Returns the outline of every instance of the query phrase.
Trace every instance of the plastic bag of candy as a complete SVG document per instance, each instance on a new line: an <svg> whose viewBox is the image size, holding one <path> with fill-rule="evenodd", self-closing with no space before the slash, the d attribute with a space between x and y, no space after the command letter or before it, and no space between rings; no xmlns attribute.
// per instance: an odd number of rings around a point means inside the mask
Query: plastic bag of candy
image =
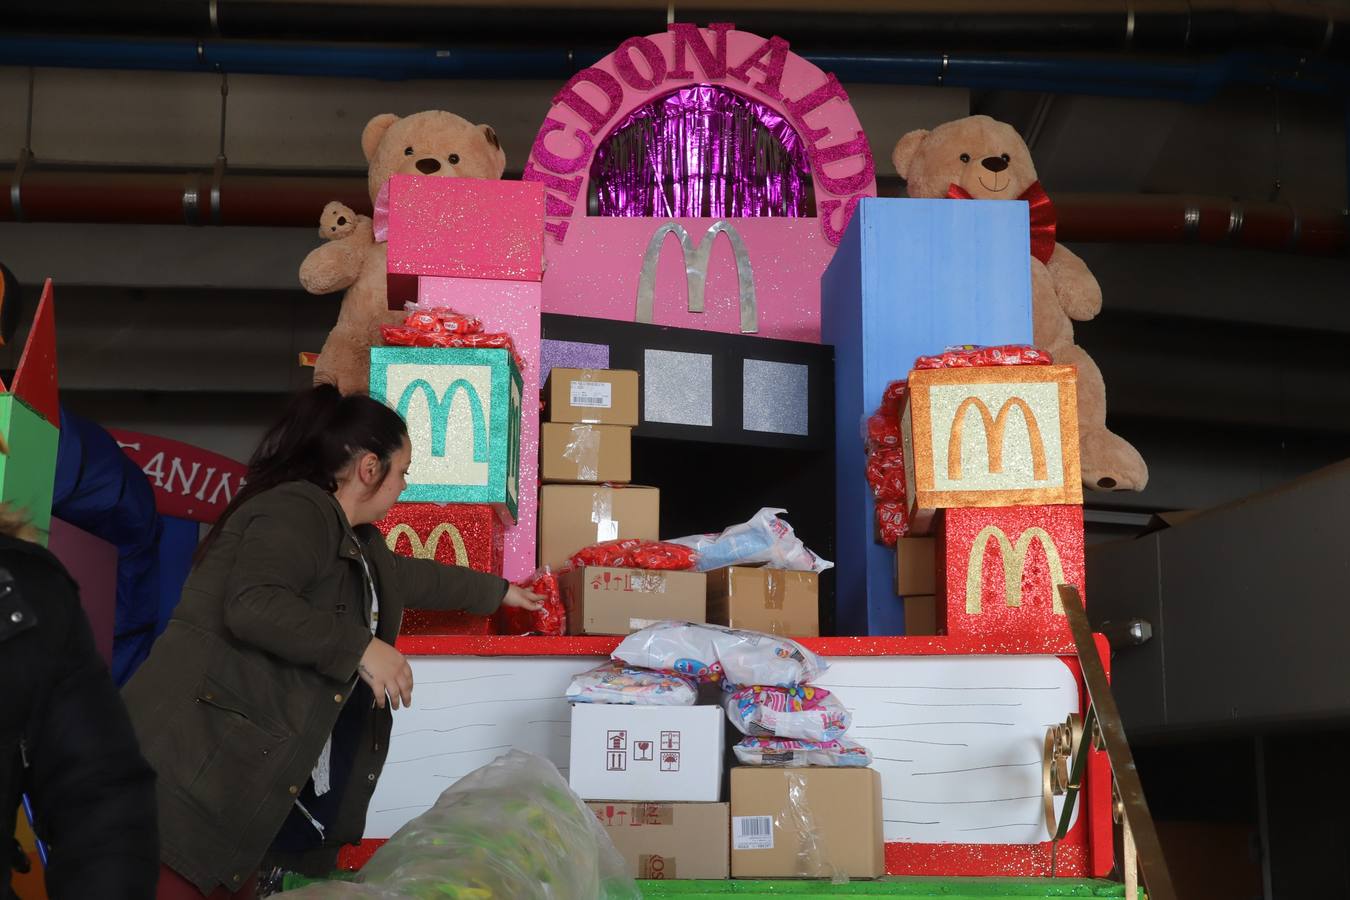
<svg viewBox="0 0 1350 900"><path fill-rule="evenodd" d="M404 310L407 314L403 323L404 326L423 332L464 334L479 333L483 331L483 323L476 317L459 313L451 309L435 307L424 309L415 302L411 302L404 305Z"/></svg>
<svg viewBox="0 0 1350 900"><path fill-rule="evenodd" d="M898 449L902 443L901 429L898 414L894 408L883 408L869 416L865 424L864 444L866 452L870 454L878 451Z"/></svg>
<svg viewBox="0 0 1350 900"><path fill-rule="evenodd" d="M898 449L877 451L869 455L866 466L866 477L876 500L900 502L906 498L905 470L903 452Z"/></svg>
<svg viewBox="0 0 1350 900"><path fill-rule="evenodd" d="M562 601L557 578L546 565L519 585L544 597L541 610L534 611L502 606L496 615L497 633L507 635L538 634L552 636L560 636L566 634L566 611Z"/></svg>
<svg viewBox="0 0 1350 900"><path fill-rule="evenodd" d="M744 734L751 736L768 736L809 741L831 741L843 736L851 723L851 715L841 702L827 690L809 685L801 685L790 688L752 686L729 693L723 700L729 721Z"/></svg>
<svg viewBox="0 0 1350 900"><path fill-rule="evenodd" d="M1005 365L1052 365L1052 358L1047 352L1027 345L1007 345L982 347L971 345L947 348L942 354L917 357L913 369L924 369L1001 366Z"/></svg>
<svg viewBox="0 0 1350 900"><path fill-rule="evenodd" d="M363 867L354 884L323 882L287 894L301 900L359 897L381 900L397 898L511 898L515 900L641 900L641 895L624 862L598 820L548 760L515 749L462 778L442 794L431 809L404 825Z"/></svg>
<svg viewBox="0 0 1350 900"><path fill-rule="evenodd" d="M883 545L890 547L894 546L900 538L905 537L909 532L907 502L887 501L877 501L875 510L878 538Z"/></svg>
<svg viewBox="0 0 1350 900"><path fill-rule="evenodd" d="M676 673L692 677L703 683L718 683L724 679L732 685L762 685L788 687L813 681L828 668L825 661L796 642L786 638L710 625L680 622L659 622L627 636L611 654L612 658L630 666Z"/></svg>
<svg viewBox="0 0 1350 900"><path fill-rule="evenodd" d="M823 572L833 567L833 563L816 555L797 538L791 525L781 518L786 509L762 508L749 521L729 527L719 534L704 534L675 539L671 542L697 551L697 571L708 571L729 566L765 563L772 567L796 571Z"/></svg>
<svg viewBox="0 0 1350 900"><path fill-rule="evenodd" d="M827 741L809 741L764 737L747 736L733 747L737 760L744 765L775 767L865 767L872 763L871 753L864 747L847 739Z"/></svg>
<svg viewBox="0 0 1350 900"><path fill-rule="evenodd" d="M611 661L594 669L575 675L567 691L566 698L569 702L648 706L691 706L697 701L697 688L693 678L677 674L630 667Z"/></svg>
<svg viewBox="0 0 1350 900"><path fill-rule="evenodd" d="M624 539L591 546L575 553L570 560L571 567L579 569L588 566L641 569L655 571L687 571L696 567L699 555L691 548L673 543Z"/></svg>

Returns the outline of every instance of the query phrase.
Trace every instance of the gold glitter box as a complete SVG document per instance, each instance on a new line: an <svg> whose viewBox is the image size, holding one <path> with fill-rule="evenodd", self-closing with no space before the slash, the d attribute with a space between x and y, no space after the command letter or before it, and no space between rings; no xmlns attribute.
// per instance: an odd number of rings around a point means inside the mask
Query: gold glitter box
<svg viewBox="0 0 1350 900"><path fill-rule="evenodd" d="M1071 366L1001 366L921 370L910 373L908 399L900 417L909 497L911 534L927 534L936 509L950 508L1082 503L1075 368Z"/></svg>

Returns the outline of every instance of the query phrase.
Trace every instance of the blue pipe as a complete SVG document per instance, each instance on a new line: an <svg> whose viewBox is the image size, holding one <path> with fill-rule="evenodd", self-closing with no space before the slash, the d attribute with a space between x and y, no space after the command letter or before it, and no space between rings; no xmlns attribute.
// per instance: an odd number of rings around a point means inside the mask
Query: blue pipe
<svg viewBox="0 0 1350 900"><path fill-rule="evenodd" d="M97 69L123 69L372 78L384 80L425 79L561 80L602 58L597 50L445 48L208 40L117 40L43 37L0 37L0 62L11 65ZM1140 98L1160 98L1196 103L1210 99L1225 85L1268 85L1299 92L1350 94L1350 70L1343 65L1284 56L1233 53L1212 59L1183 62L1151 62L1122 59L1059 59L1016 57L972 57L925 54L892 55L806 54L805 58L848 83L931 85Z"/></svg>

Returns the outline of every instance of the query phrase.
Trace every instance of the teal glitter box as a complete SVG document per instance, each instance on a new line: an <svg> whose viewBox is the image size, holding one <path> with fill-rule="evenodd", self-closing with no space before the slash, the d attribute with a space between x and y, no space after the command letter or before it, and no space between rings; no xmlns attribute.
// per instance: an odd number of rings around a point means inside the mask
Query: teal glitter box
<svg viewBox="0 0 1350 900"><path fill-rule="evenodd" d="M449 349L378 347L371 349L370 394L395 409L407 422L413 450L407 488L399 499L404 502L492 504L508 526L516 521L518 502L522 404L522 377L509 349Z"/></svg>

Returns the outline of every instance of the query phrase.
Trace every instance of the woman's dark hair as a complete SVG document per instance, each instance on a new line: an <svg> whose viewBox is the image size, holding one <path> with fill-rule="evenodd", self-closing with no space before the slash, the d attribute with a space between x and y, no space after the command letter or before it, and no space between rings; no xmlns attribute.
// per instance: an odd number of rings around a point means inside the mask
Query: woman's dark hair
<svg viewBox="0 0 1350 900"><path fill-rule="evenodd" d="M249 462L244 486L238 491L196 551L194 563L202 559L231 514L250 499L270 489L291 481L308 481L331 493L337 490L337 475L357 456L368 452L376 455L382 463L381 481L388 475L393 455L401 448L407 436L406 424L398 414L382 403L363 394L342 395L332 384L319 384L295 397L283 415L267 432Z"/></svg>

